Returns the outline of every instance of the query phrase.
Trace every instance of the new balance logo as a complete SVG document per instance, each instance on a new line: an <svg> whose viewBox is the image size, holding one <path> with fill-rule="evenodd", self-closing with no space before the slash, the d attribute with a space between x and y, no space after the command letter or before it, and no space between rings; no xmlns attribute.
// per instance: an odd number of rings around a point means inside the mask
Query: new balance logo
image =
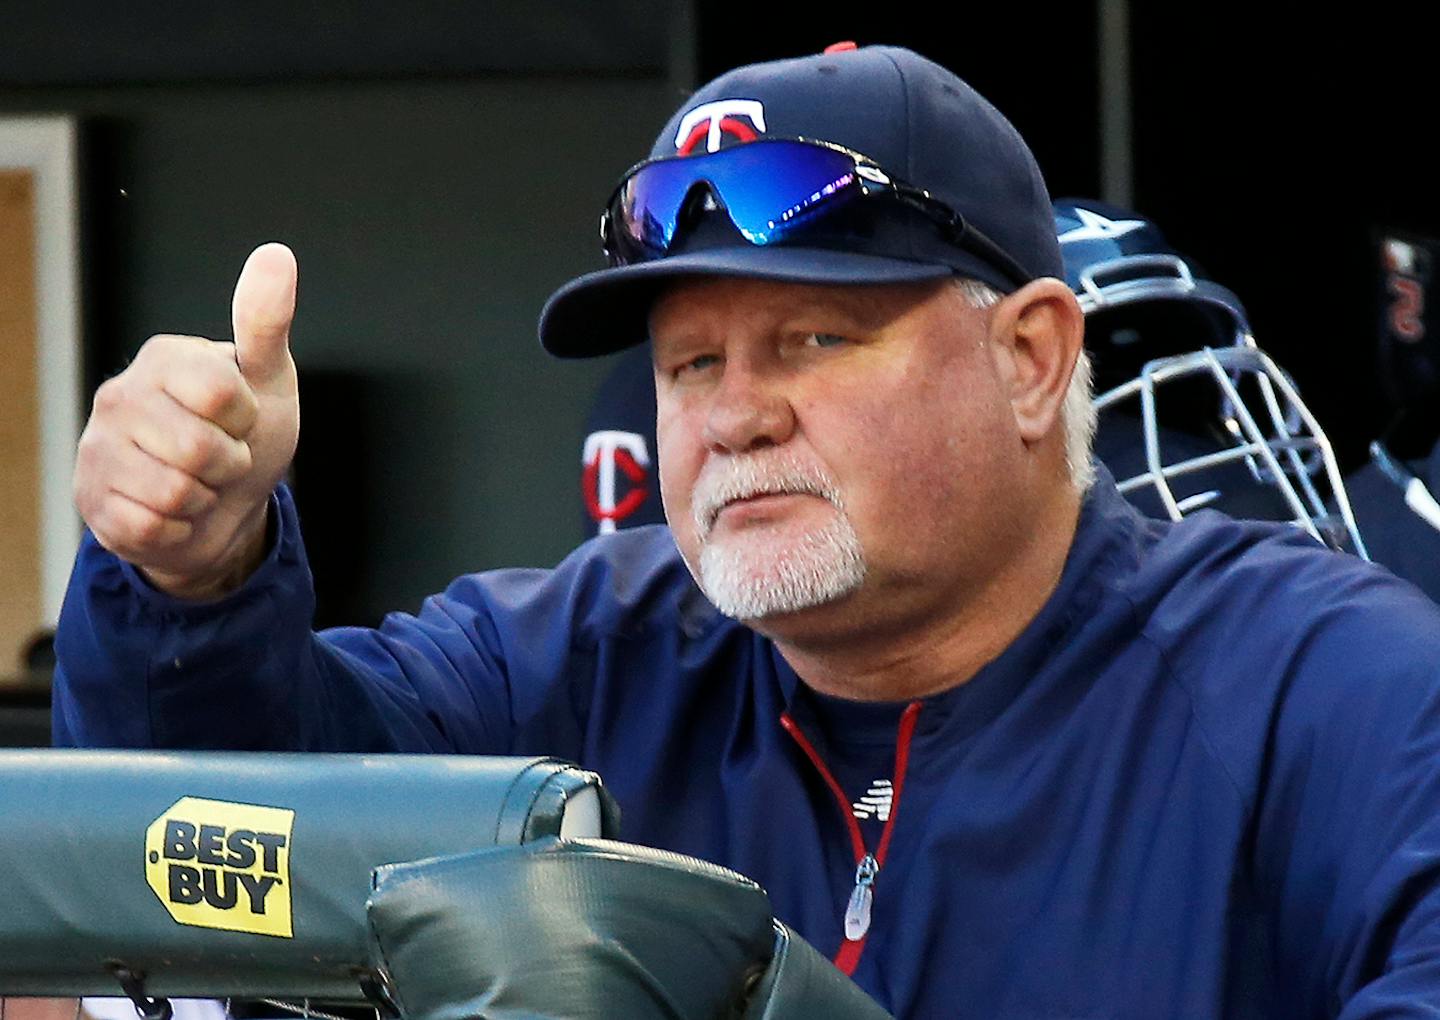
<svg viewBox="0 0 1440 1020"><path fill-rule="evenodd" d="M873 817L882 822L888 821L893 797L892 782L886 778L874 781L865 795L851 805L855 818L863 820Z"/></svg>

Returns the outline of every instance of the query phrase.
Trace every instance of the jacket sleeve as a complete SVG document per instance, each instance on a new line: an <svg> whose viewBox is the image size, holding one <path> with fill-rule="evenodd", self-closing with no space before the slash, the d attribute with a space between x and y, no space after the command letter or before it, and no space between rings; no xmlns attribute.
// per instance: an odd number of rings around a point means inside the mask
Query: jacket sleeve
<svg viewBox="0 0 1440 1020"><path fill-rule="evenodd" d="M57 746L508 753L510 710L507 672L497 631L484 606L486 587L472 578L427 601L418 616L394 614L377 630L339 629L318 634L311 632L314 596L293 501L282 487L271 505L276 534L269 557L243 588L214 603L190 603L168 597L149 586L133 567L108 553L87 533L78 555L58 627L52 735Z"/></svg>
<svg viewBox="0 0 1440 1020"><path fill-rule="evenodd" d="M1275 913L1274 948L1280 988L1290 989L1295 1015L1359 1018L1434 1016L1440 1011L1440 625L1440 616L1416 594L1393 589L1360 593L1364 612L1340 605L1297 647L1294 669L1271 731L1266 793L1257 807L1256 878Z"/></svg>

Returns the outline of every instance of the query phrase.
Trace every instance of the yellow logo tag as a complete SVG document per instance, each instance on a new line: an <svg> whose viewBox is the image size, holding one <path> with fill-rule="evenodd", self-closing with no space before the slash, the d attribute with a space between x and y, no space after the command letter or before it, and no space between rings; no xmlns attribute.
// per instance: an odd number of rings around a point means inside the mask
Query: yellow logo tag
<svg viewBox="0 0 1440 1020"><path fill-rule="evenodd" d="M180 924L293 938L289 867L294 810L186 797L179 800L146 829L146 880L174 920Z"/></svg>

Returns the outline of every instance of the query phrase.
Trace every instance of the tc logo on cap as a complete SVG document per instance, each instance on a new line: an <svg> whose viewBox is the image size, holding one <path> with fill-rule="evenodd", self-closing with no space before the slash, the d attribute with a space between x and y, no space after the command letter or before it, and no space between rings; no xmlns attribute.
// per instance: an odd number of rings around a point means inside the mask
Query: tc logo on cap
<svg viewBox="0 0 1440 1020"><path fill-rule="evenodd" d="M743 142L751 141L766 131L763 106L759 100L729 99L705 103L686 113L680 122L674 141L679 155L690 155L703 137L707 153L719 151L724 136L728 135Z"/></svg>
<svg viewBox="0 0 1440 1020"><path fill-rule="evenodd" d="M646 483L650 461L645 438L637 433L611 430L593 432L586 438L582 454L583 470L582 485L585 502L589 514L598 524L598 534L608 534L617 531L617 524L638 510L647 497ZM628 479L632 487L624 497L617 500L617 471Z"/></svg>

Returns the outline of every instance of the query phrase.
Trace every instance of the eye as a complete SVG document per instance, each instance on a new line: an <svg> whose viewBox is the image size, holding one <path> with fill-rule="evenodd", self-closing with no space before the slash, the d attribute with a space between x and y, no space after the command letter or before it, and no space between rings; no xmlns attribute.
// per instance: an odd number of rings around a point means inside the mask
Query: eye
<svg viewBox="0 0 1440 1020"><path fill-rule="evenodd" d="M814 332L806 335L804 343L807 347L824 348L840 347L849 343L849 338L833 333Z"/></svg>
<svg viewBox="0 0 1440 1020"><path fill-rule="evenodd" d="M671 372L672 376L677 377L688 374L702 372L719 364L720 360L719 356L714 354L700 354L675 366Z"/></svg>

